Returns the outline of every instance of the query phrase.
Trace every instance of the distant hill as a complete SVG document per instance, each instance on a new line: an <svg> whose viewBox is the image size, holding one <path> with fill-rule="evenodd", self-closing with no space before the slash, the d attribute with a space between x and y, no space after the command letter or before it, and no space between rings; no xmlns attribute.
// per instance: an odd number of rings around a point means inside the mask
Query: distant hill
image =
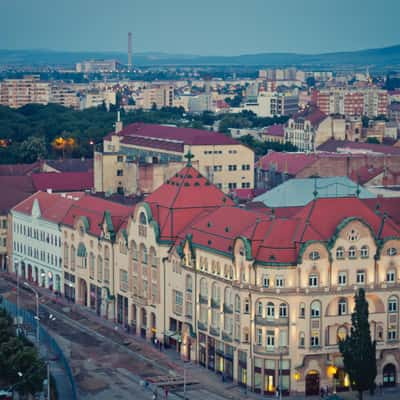
<svg viewBox="0 0 400 400"><path fill-rule="evenodd" d="M307 54L285 53L264 53L233 56L206 56L159 53L139 53L133 55L134 65L142 66L157 65L220 65L267 66L273 67L280 66L316 67L321 66L349 66L359 67L367 65L380 68L385 67L391 68L400 66L400 45L388 47L347 52L326 53L313 55ZM12 66L31 65L46 65L71 66L80 61L92 59L116 59L125 65L127 58L126 54L117 52L69 52L45 50L0 50L0 64Z"/></svg>

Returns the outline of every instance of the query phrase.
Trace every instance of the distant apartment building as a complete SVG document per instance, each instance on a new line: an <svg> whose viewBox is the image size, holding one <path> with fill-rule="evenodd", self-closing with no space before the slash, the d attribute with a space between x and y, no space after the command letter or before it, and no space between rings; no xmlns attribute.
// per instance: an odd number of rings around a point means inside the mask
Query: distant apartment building
<svg viewBox="0 0 400 400"><path fill-rule="evenodd" d="M108 72L114 72L120 69L120 63L116 60L87 60L89 61L84 61L76 64L76 72L81 73L87 73Z"/></svg>
<svg viewBox="0 0 400 400"><path fill-rule="evenodd" d="M154 107L159 109L165 107L174 107L174 86L170 84L152 84L152 85L143 89L140 98L137 102L137 106L144 109L150 109Z"/></svg>
<svg viewBox="0 0 400 400"><path fill-rule="evenodd" d="M6 106L13 108L18 108L31 103L41 104L45 105L49 103L51 91L50 90L50 86L48 82L42 82L38 76L26 76L21 79L6 79L0 83L0 104Z"/></svg>
<svg viewBox="0 0 400 400"><path fill-rule="evenodd" d="M344 141L346 133L346 126L345 119L342 117L328 116L319 109L311 107L295 115L288 120L287 126L285 129L285 141L293 144L301 151L313 151L321 144L331 138L333 138Z"/></svg>
<svg viewBox="0 0 400 400"><path fill-rule="evenodd" d="M95 108L104 104L107 109L109 109L110 105L116 105L116 93L113 91L103 91L93 90L95 91L90 91L86 93L81 97L80 106L81 109Z"/></svg>
<svg viewBox="0 0 400 400"><path fill-rule="evenodd" d="M51 86L51 91L50 98L49 102L52 103L59 104L67 108L80 109L80 98L76 90L65 84L55 84Z"/></svg>
<svg viewBox="0 0 400 400"><path fill-rule="evenodd" d="M324 89L314 93L314 99L318 108L326 114L340 114L348 116L359 115L365 115L371 118L380 115L387 115L389 102L387 90L371 88L365 89L342 89L336 88L331 90Z"/></svg>
<svg viewBox="0 0 400 400"><path fill-rule="evenodd" d="M96 191L106 192L135 193L147 179L154 179L161 184L168 179L182 167L181 163L185 162L185 158L190 157L192 161L207 178L219 188L226 192L238 189L252 189L254 185L254 152L239 142L223 134L204 130L138 123L134 123L105 136L103 144L103 152L96 152L94 162Z"/></svg>
<svg viewBox="0 0 400 400"><path fill-rule="evenodd" d="M230 109L234 112L240 112L244 110L253 111L258 117L270 117L287 115L289 116L296 113L298 110L298 105L299 99L297 94L286 94L278 92L260 91L257 97L248 98L248 100L240 107Z"/></svg>

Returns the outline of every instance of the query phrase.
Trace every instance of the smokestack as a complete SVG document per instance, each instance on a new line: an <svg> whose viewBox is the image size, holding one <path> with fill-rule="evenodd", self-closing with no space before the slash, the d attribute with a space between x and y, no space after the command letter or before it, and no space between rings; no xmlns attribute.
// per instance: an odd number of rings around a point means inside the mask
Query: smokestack
<svg viewBox="0 0 400 400"><path fill-rule="evenodd" d="M131 71L132 67L132 34L130 31L128 34L128 71Z"/></svg>

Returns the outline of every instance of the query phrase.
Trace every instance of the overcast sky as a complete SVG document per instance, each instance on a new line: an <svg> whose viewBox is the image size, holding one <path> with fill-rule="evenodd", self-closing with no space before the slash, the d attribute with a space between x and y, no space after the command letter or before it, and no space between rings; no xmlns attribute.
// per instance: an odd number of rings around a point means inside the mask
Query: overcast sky
<svg viewBox="0 0 400 400"><path fill-rule="evenodd" d="M171 53L211 55L234 55L261 52L290 52L313 53L371 48L400 44L400 0L200 0L0 0L0 49L44 49L85 51L94 50L126 51L128 30L133 32L135 52L158 51Z"/></svg>

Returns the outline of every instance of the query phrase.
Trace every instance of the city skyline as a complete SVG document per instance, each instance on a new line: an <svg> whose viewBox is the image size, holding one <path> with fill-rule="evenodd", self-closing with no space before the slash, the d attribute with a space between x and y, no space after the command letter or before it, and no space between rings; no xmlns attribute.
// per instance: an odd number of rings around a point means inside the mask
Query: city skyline
<svg viewBox="0 0 400 400"><path fill-rule="evenodd" d="M233 55L272 52L293 52L307 54L357 50L392 46L400 43L395 24L396 15L400 12L400 5L392 0L384 0L384 7L377 8L375 2L357 0L350 3L340 0L329 8L315 0L303 4L290 0L284 5L255 0L251 7L244 7L236 0L232 1L222 0L215 4L208 0L200 4L190 5L180 0L173 0L166 4L159 2L134 4L125 0L120 0L113 4L90 0L83 5L74 0L55 6L47 0L42 0L34 4L21 0L12 4L0 4L0 49L47 49L65 51L126 51L127 33L133 31L133 52L163 52L173 54L218 55ZM16 24L22 25L23 29L15 30ZM37 29L39 20L41 29Z"/></svg>

